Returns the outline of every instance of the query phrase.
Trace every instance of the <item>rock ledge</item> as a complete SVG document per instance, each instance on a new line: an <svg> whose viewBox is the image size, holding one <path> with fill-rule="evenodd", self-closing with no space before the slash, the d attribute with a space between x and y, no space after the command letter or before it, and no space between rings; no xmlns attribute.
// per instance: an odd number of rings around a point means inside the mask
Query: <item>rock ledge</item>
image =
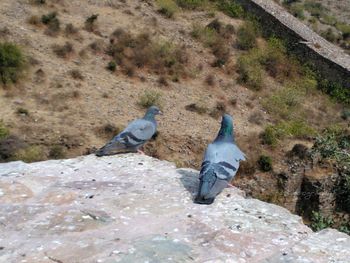
<svg viewBox="0 0 350 263"><path fill-rule="evenodd" d="M198 172L190 169L177 169L171 163L136 154L126 154L117 156L98 158L92 155L73 159L48 161L29 164L14 162L0 165L0 262L57 262L61 263L82 262L261 262L349 262L350 254L350 237L333 229L328 229L315 234L304 224L299 217L278 206L245 197L243 192L236 188L226 189L211 206L196 205L191 201L198 186Z"/></svg>

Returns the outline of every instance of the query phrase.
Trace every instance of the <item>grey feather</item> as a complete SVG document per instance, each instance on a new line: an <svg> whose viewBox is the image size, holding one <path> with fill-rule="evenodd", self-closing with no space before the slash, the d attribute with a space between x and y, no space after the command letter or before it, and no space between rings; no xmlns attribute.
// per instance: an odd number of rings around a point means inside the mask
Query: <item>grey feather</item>
<svg viewBox="0 0 350 263"><path fill-rule="evenodd" d="M150 140L155 133L157 129L157 124L155 119L155 115L161 114L160 110L156 107L152 106L148 110L143 118L132 121L122 132L117 135L110 141L104 146L96 152L97 157L98 156L112 155L120 153L135 152L141 147L149 140Z"/></svg>
<svg viewBox="0 0 350 263"><path fill-rule="evenodd" d="M235 143L233 137L233 131L224 126L227 122L232 125L232 118L226 114L223 118L222 126L218 135L214 142L208 145L204 156L200 173L200 185L195 202L203 204L211 204L215 198L227 185L234 177L238 170L240 161L245 160L245 156Z"/></svg>

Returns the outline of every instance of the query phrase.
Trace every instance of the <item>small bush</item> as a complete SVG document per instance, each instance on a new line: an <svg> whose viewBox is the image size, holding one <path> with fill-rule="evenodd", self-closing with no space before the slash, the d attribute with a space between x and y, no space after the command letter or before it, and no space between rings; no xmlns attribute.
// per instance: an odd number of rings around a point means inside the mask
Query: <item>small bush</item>
<svg viewBox="0 0 350 263"><path fill-rule="evenodd" d="M219 0L218 3L219 10L226 14L227 15L234 18L239 18L244 16L244 10L242 6L237 2L234 0Z"/></svg>
<svg viewBox="0 0 350 263"><path fill-rule="evenodd" d="M264 172L268 172L272 170L272 158L268 156L263 155L262 154L258 160L258 165L260 170Z"/></svg>
<svg viewBox="0 0 350 263"><path fill-rule="evenodd" d="M65 151L65 147L64 147L60 145L55 145L51 147L49 153L49 157L53 159L61 159L65 158L66 154Z"/></svg>
<svg viewBox="0 0 350 263"><path fill-rule="evenodd" d="M0 43L0 82L5 85L11 83L16 83L21 75L22 75L23 68L25 63L25 61L24 57L20 48L14 44L8 43Z"/></svg>
<svg viewBox="0 0 350 263"><path fill-rule="evenodd" d="M214 86L215 82L215 79L214 75L210 74L211 75L208 75L205 79L206 84L210 86Z"/></svg>
<svg viewBox="0 0 350 263"><path fill-rule="evenodd" d="M29 111L27 109L23 108L18 108L16 112L18 113L16 114L28 116L29 115Z"/></svg>
<svg viewBox="0 0 350 263"><path fill-rule="evenodd" d="M99 14L94 14L92 15L86 19L85 24L84 22L84 27L86 31L92 32L96 30L97 26L96 21L97 23L98 15Z"/></svg>
<svg viewBox="0 0 350 263"><path fill-rule="evenodd" d="M160 107L161 107L161 99L162 95L161 93L154 90L147 90L140 96L138 104L143 107L146 108L147 108L154 105Z"/></svg>
<svg viewBox="0 0 350 263"><path fill-rule="evenodd" d="M159 5L159 9L158 11L165 16L169 18L172 18L177 11L178 13L178 7L174 1L172 0L156 0L158 7Z"/></svg>
<svg viewBox="0 0 350 263"><path fill-rule="evenodd" d="M253 23L249 21L247 21L241 26L239 28L237 32L237 45L240 49L247 50L251 49L255 47L256 47L257 43L256 41L257 35L255 27Z"/></svg>
<svg viewBox="0 0 350 263"><path fill-rule="evenodd" d="M156 74L163 75L169 75L173 77L186 76L188 73L184 66L187 62L187 54L185 48L177 46L169 42L163 41L155 41L150 38L149 34L143 33L134 36L121 29L117 29L111 36L111 44L109 45L107 53L112 56L114 61L121 67L126 74L132 75L137 68L142 68L147 67Z"/></svg>
<svg viewBox="0 0 350 263"><path fill-rule="evenodd" d="M196 112L201 115L206 113L208 112L208 108L205 104L204 102L199 102L197 103L192 103L188 105L185 106L185 109L189 111Z"/></svg>
<svg viewBox="0 0 350 263"><path fill-rule="evenodd" d="M192 10L198 9L202 9L207 3L207 1L205 0L176 0L177 5L182 8Z"/></svg>
<svg viewBox="0 0 350 263"><path fill-rule="evenodd" d="M56 12L52 12L46 15L43 15L41 19L42 23L46 25L47 26L47 30L44 32L48 35L53 36L57 35L60 30L60 22L58 18L57 19L57 14Z"/></svg>
<svg viewBox="0 0 350 263"><path fill-rule="evenodd" d="M319 18L324 14L326 10L321 3L317 3L309 0L305 2L304 7L311 15L316 17Z"/></svg>
<svg viewBox="0 0 350 263"><path fill-rule="evenodd" d="M54 45L53 48L54 53L59 57L64 58L68 58L74 51L73 45L69 42L66 42L65 44L61 46L59 45Z"/></svg>
<svg viewBox="0 0 350 263"><path fill-rule="evenodd" d="M81 70L76 69L72 69L74 70L69 71L69 73L73 79L80 80L84 80L84 77L80 71Z"/></svg>
<svg viewBox="0 0 350 263"><path fill-rule="evenodd" d="M341 118L344 120L349 120L350 118L350 109L343 109L341 113Z"/></svg>
<svg viewBox="0 0 350 263"><path fill-rule="evenodd" d="M41 21L40 17L37 16L37 15L33 15L28 18L28 23L32 25L38 26L41 25Z"/></svg>
<svg viewBox="0 0 350 263"><path fill-rule="evenodd" d="M265 129L261 136L262 138L262 142L267 145L276 146L281 139L288 138L294 138L303 139L312 136L316 135L316 131L312 127L308 126L305 122L301 121L291 121L287 122L283 121L275 125L268 125Z"/></svg>
<svg viewBox="0 0 350 263"><path fill-rule="evenodd" d="M3 139L10 135L10 133L8 129L6 127L2 121L0 121L0 139Z"/></svg>
<svg viewBox="0 0 350 263"><path fill-rule="evenodd" d="M216 41L217 41L218 35L215 29L208 27L203 27L197 24L194 24L191 32L191 36L196 39L197 39L201 42L207 47L209 47L213 46Z"/></svg>
<svg viewBox="0 0 350 263"><path fill-rule="evenodd" d="M78 27L77 29L73 24L70 23L66 25L65 30L65 35L68 36L77 34L79 30L78 31Z"/></svg>
<svg viewBox="0 0 350 263"><path fill-rule="evenodd" d="M305 94L301 91L295 88L283 88L278 90L268 97L263 100L262 104L267 111L271 114L278 118L290 119L297 113L295 113L299 108L301 102Z"/></svg>
<svg viewBox="0 0 350 263"><path fill-rule="evenodd" d="M304 10L303 5L299 3L294 3L296 4L293 4L288 8L291 14L296 17L302 20L306 19L305 18Z"/></svg>
<svg viewBox="0 0 350 263"><path fill-rule="evenodd" d="M115 72L117 67L117 63L116 65L115 61L110 61L107 66L107 69L112 72Z"/></svg>
<svg viewBox="0 0 350 263"><path fill-rule="evenodd" d="M335 25L338 30L342 32L343 38L346 39L349 37L350 37L350 25L342 23L338 23Z"/></svg>
<svg viewBox="0 0 350 263"><path fill-rule="evenodd" d="M313 211L312 214L311 218L311 222L310 227L311 227L313 231L317 232L324 229L332 226L333 222L332 218L324 217L321 213Z"/></svg>
<svg viewBox="0 0 350 263"><path fill-rule="evenodd" d="M254 90L260 90L263 86L263 82L264 74L262 66L260 65L258 60L259 58L259 51L257 50L253 50L253 52L240 56L238 60L238 65L239 81L244 84L248 87Z"/></svg>
<svg viewBox="0 0 350 263"><path fill-rule="evenodd" d="M33 145L35 146L29 146L23 149L20 149L15 155L15 159L17 160L21 160L28 163L33 162L44 160L46 157L41 147L39 146Z"/></svg>

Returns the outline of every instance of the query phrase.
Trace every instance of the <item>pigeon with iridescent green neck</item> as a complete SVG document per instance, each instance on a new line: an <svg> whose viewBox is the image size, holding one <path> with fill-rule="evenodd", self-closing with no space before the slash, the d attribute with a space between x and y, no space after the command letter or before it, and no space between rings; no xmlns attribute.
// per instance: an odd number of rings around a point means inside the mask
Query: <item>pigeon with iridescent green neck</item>
<svg viewBox="0 0 350 263"><path fill-rule="evenodd" d="M157 123L155 119L155 115L162 114L158 107L152 105L147 111L143 118L132 121L122 132L117 135L109 142L95 153L99 157L103 156L119 154L119 153L140 152L142 151L138 150L149 140L150 140L155 133L157 129Z"/></svg>
<svg viewBox="0 0 350 263"><path fill-rule="evenodd" d="M238 170L240 161L245 160L245 156L235 143L233 132L233 124L232 117L226 113L222 118L221 128L214 142L208 145L202 164L200 174L200 183L198 193L195 202L201 204L210 204L214 202L215 198L224 188L228 186Z"/></svg>

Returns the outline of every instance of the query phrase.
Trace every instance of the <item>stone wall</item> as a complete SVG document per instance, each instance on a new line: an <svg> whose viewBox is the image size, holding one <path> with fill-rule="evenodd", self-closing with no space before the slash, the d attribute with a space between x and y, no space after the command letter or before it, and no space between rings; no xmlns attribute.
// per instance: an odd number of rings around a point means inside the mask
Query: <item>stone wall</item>
<svg viewBox="0 0 350 263"><path fill-rule="evenodd" d="M292 214L284 208L245 197L245 193L235 187L225 189L211 206L194 204L193 200L198 188L198 171L187 169L176 169L174 164L138 154L126 154L99 158L93 155L64 160L54 160L29 164L18 162L0 164L0 262L14 263L23 262L30 263L75 262L79 263L150 262L191 262L210 263L217 262L248 263L315 262L319 263L338 262L347 262L350 257L350 237L333 229L327 229L314 234L302 221L300 217Z"/></svg>
<svg viewBox="0 0 350 263"><path fill-rule="evenodd" d="M344 87L350 89L350 56L345 53L342 49L327 41L313 31L307 26L290 14L282 7L271 0L237 0L248 12L253 14L258 18L262 25L265 33L269 35L275 35L287 41L289 50L303 60L304 62L309 63L320 73L322 77L340 84Z"/></svg>

